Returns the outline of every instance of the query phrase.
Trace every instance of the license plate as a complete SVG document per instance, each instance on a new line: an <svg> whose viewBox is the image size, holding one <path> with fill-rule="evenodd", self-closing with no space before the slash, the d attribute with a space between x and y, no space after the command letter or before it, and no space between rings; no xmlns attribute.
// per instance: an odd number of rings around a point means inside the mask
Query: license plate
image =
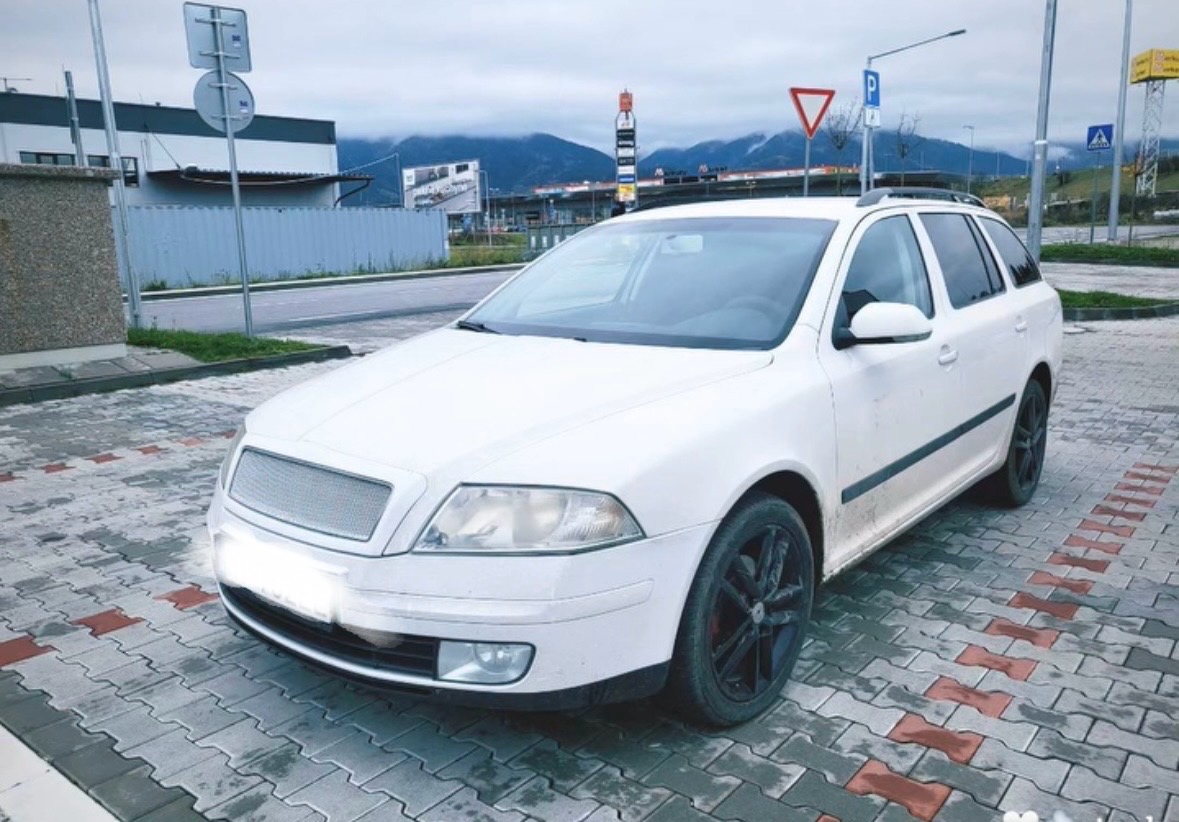
<svg viewBox="0 0 1179 822"><path fill-rule="evenodd" d="M342 581L340 569L330 568L301 557L280 545L267 544L244 536L219 535L215 550L219 576L225 583L247 589L264 599L307 619L323 623L331 623L337 618Z"/></svg>

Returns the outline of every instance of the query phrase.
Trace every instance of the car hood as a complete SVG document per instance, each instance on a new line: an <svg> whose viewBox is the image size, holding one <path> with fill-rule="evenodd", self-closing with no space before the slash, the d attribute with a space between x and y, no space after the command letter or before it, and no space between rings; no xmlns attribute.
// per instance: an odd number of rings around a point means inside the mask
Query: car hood
<svg viewBox="0 0 1179 822"><path fill-rule="evenodd" d="M727 351L581 342L567 339L486 334L446 328L417 337L290 389L258 407L247 420L251 434L288 441L305 441L330 450L426 475L448 469L473 469L548 436L675 393L766 366L773 360L770 351Z"/></svg>

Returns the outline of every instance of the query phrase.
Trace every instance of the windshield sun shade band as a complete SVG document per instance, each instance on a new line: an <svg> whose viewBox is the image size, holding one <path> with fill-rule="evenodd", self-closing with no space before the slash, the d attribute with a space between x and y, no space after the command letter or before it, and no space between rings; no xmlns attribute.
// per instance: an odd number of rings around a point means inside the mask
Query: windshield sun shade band
<svg viewBox="0 0 1179 822"><path fill-rule="evenodd" d="M983 424L1014 404L1017 396L1011 395L1006 398L933 440L865 478L849 486L842 491L841 500L843 504L847 504L868 492Z"/></svg>

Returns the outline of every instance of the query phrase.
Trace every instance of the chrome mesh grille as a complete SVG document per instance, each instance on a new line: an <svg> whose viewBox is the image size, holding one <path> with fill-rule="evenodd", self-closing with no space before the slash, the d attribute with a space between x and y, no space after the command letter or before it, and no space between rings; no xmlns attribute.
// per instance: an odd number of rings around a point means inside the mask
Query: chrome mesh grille
<svg viewBox="0 0 1179 822"><path fill-rule="evenodd" d="M388 484L357 477L253 449L246 449L239 459L230 485L229 496L243 506L280 521L328 535L362 541L370 538L384 512L392 489Z"/></svg>

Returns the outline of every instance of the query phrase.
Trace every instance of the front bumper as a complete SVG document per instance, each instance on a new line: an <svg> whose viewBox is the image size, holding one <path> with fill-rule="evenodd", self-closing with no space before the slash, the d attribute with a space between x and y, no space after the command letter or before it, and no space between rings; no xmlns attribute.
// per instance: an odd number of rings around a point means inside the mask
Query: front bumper
<svg viewBox="0 0 1179 822"><path fill-rule="evenodd" d="M659 690L665 677L687 591L714 526L701 526L602 550L567 556L452 556L411 553L372 557L344 554L282 537L224 510L219 491L207 517L214 547L214 565L228 613L244 628L312 663L368 684L439 695L469 704L556 709L641 696ZM326 569L340 585L334 627L307 634L297 624L270 617L291 614L267 601L240 596L223 573L228 545L257 540L290 560ZM525 675L510 684L493 685L439 680L428 666L389 664L380 652L366 655L356 638L376 635L403 634L408 640L525 643L536 649Z"/></svg>

